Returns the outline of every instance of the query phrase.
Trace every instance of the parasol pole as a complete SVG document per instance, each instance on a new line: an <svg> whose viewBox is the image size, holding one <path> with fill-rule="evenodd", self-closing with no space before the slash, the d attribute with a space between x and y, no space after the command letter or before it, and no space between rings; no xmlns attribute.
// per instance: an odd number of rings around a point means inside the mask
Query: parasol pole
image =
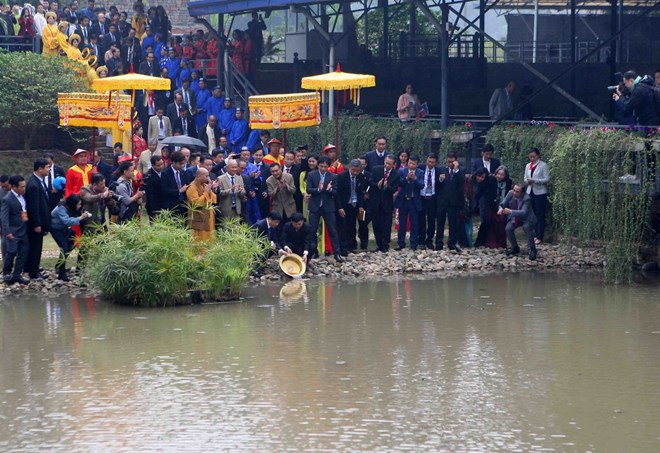
<svg viewBox="0 0 660 453"><path fill-rule="evenodd" d="M132 89L131 94L131 101L130 124L130 145L131 155L134 159L135 158L134 151L133 136L134 132L134 119L135 107L134 103L135 99L135 89Z"/></svg>
<svg viewBox="0 0 660 453"><path fill-rule="evenodd" d="M329 39L329 73L335 72L335 47L333 39ZM328 115L331 120L334 115L334 90L330 88L329 92L328 107Z"/></svg>
<svg viewBox="0 0 660 453"><path fill-rule="evenodd" d="M283 129L283 145L285 152L287 148L287 129Z"/></svg>
<svg viewBox="0 0 660 453"><path fill-rule="evenodd" d="M96 149L96 142L97 128L98 127L94 126L92 128L92 156Z"/></svg>

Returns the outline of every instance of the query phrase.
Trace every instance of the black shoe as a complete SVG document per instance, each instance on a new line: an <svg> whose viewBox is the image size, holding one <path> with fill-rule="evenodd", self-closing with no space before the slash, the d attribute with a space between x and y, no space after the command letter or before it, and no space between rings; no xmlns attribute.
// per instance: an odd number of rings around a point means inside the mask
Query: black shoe
<svg viewBox="0 0 660 453"><path fill-rule="evenodd" d="M350 251L342 251L341 254L341 256L345 257L348 256L349 252Z"/></svg>
<svg viewBox="0 0 660 453"><path fill-rule="evenodd" d="M9 284L11 283L11 274L3 274L3 279L4 283Z"/></svg>
<svg viewBox="0 0 660 453"><path fill-rule="evenodd" d="M37 274L33 274L35 275L30 274L29 276L31 280L44 280L48 278L42 273L40 272Z"/></svg>
<svg viewBox="0 0 660 453"><path fill-rule="evenodd" d="M506 249L506 253L505 251L506 256L510 256L517 255L520 253L520 250L517 246L516 248L512 248Z"/></svg>
<svg viewBox="0 0 660 453"><path fill-rule="evenodd" d="M427 247L423 244L419 246L419 249L424 250L427 248Z"/></svg>
<svg viewBox="0 0 660 453"><path fill-rule="evenodd" d="M443 245L441 244L436 244L434 248L434 250L439 251L443 250Z"/></svg>
<svg viewBox="0 0 660 453"><path fill-rule="evenodd" d="M62 274L58 274L57 279L58 280L65 282L69 282L70 280L67 275L66 273L60 273Z"/></svg>
<svg viewBox="0 0 660 453"><path fill-rule="evenodd" d="M529 253L529 259L533 261L536 260L537 256L537 249L535 248L533 249L531 249Z"/></svg>
<svg viewBox="0 0 660 453"><path fill-rule="evenodd" d="M341 263L345 261L341 254L335 254L334 257L336 261Z"/></svg>
<svg viewBox="0 0 660 453"><path fill-rule="evenodd" d="M425 246L426 246L427 249L432 250L434 249L433 243L431 242L426 242Z"/></svg>
<svg viewBox="0 0 660 453"><path fill-rule="evenodd" d="M454 251L458 254L460 254L462 253L462 249L460 247L456 246L453 246L449 247L449 250Z"/></svg>
<svg viewBox="0 0 660 453"><path fill-rule="evenodd" d="M418 247L411 247L412 252L413 251L416 251Z"/></svg>
<svg viewBox="0 0 660 453"><path fill-rule="evenodd" d="M21 284L22 285L28 285L30 282L31 281L22 277L15 277L17 278L13 278L10 280L10 284L17 283Z"/></svg>
<svg viewBox="0 0 660 453"><path fill-rule="evenodd" d="M405 249L405 246L398 246L393 250L398 251L400 251Z"/></svg>
<svg viewBox="0 0 660 453"><path fill-rule="evenodd" d="M486 246L485 245L485 243L481 242L475 242L474 244L474 248L478 248Z"/></svg>

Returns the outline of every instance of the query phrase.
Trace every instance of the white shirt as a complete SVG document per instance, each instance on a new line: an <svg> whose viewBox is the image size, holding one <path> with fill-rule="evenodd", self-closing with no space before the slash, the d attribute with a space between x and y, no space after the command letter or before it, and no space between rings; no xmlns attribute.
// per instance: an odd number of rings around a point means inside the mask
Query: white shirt
<svg viewBox="0 0 660 453"><path fill-rule="evenodd" d="M12 189L11 191L12 193L18 200L21 205L22 211L25 212L26 210L26 204L25 200L23 196L18 194Z"/></svg>
<svg viewBox="0 0 660 453"><path fill-rule="evenodd" d="M483 164L483 167L487 169L490 172L488 173L492 173L491 171L490 164L491 166L491 161L488 161L482 160Z"/></svg>

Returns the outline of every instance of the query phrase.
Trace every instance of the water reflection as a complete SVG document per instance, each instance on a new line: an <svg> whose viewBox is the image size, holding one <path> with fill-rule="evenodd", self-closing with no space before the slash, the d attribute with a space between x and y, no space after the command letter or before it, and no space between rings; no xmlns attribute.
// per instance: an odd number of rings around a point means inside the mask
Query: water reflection
<svg viewBox="0 0 660 453"><path fill-rule="evenodd" d="M656 287L609 287L590 277L528 274L471 278L355 283L294 280L283 286L249 288L243 304L146 310L112 306L84 295L42 299L34 297L0 301L1 360L0 369L0 450L179 450L184 451L316 449L491 451L496 450L604 450L611 451L656 450L660 395L655 390L660 375L659 358L660 317Z"/></svg>

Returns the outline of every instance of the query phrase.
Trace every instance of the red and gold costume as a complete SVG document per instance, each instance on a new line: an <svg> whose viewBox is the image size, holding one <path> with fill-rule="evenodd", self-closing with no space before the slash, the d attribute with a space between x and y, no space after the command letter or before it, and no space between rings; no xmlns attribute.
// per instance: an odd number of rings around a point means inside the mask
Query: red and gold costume
<svg viewBox="0 0 660 453"><path fill-rule="evenodd" d="M72 194L80 195L80 191L82 187L91 183L91 175L96 172L95 167L91 164L86 164L83 168L78 165L75 165L67 170L66 175L65 198Z"/></svg>

